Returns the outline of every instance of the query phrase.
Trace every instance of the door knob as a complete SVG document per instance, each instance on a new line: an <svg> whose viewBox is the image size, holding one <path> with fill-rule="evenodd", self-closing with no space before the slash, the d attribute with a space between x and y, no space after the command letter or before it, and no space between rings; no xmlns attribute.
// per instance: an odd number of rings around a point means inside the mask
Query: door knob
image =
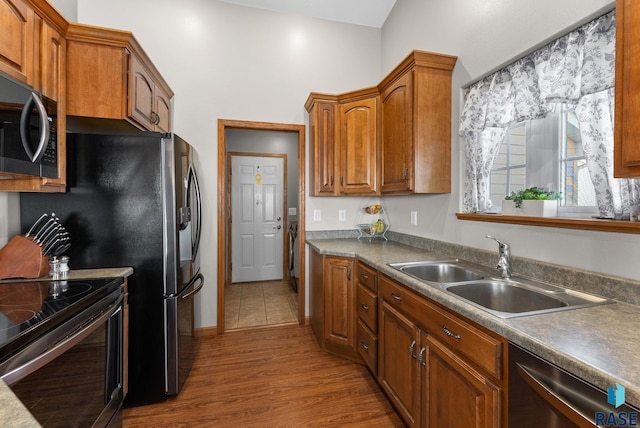
<svg viewBox="0 0 640 428"><path fill-rule="evenodd" d="M278 225L272 228L275 229L279 230L283 227L280 225Z"/></svg>

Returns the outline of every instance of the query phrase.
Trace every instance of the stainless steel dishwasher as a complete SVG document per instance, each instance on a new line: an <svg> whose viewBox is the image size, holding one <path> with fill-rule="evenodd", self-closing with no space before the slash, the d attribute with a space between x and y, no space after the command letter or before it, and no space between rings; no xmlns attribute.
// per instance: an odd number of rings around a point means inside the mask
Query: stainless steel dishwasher
<svg viewBox="0 0 640 428"><path fill-rule="evenodd" d="M638 426L638 410L627 404L622 404L617 407L608 403L608 393L567 372L514 344L509 343L509 402L508 407L509 428L560 428L622 426ZM630 419L637 424L620 424ZM614 417L616 424L612 425Z"/></svg>

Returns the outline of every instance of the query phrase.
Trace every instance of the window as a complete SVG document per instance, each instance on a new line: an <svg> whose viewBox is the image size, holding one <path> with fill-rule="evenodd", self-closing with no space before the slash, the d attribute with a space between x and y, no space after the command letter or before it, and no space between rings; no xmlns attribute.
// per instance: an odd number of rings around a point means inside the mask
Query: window
<svg viewBox="0 0 640 428"><path fill-rule="evenodd" d="M559 209L559 216L574 217L589 217L598 213L593 185L587 167L581 141L579 124L573 106L566 104L555 104L551 113L544 118L514 123L509 128L500 146L490 174L490 196L493 206L492 211L500 211L503 198L513 191L535 186L561 192L562 196Z"/></svg>
<svg viewBox="0 0 640 428"><path fill-rule="evenodd" d="M505 196L526 186L526 142L528 126L526 121L512 125L507 133L503 142L500 146L496 159L491 170L490 183L490 198L495 207L501 208L501 203Z"/></svg>

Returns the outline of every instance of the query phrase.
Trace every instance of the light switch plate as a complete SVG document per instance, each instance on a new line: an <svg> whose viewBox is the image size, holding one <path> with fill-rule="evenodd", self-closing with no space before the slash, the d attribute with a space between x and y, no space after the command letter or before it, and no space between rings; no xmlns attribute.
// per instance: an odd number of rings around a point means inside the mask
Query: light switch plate
<svg viewBox="0 0 640 428"><path fill-rule="evenodd" d="M416 226L417 226L417 211L411 211L410 218L411 225Z"/></svg>
<svg viewBox="0 0 640 428"><path fill-rule="evenodd" d="M346 210L339 210L338 220L341 222L345 222L346 220Z"/></svg>
<svg viewBox="0 0 640 428"><path fill-rule="evenodd" d="M295 207L289 207L288 210L288 215L293 216L297 215L297 208Z"/></svg>
<svg viewBox="0 0 640 428"><path fill-rule="evenodd" d="M321 210L318 209L314 209L313 214L313 220L316 221L321 221Z"/></svg>

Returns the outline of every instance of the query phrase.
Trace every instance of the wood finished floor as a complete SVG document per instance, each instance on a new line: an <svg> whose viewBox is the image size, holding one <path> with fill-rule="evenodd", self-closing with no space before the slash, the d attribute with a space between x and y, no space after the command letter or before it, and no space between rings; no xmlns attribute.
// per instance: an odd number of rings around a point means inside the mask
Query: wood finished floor
<svg viewBox="0 0 640 428"><path fill-rule="evenodd" d="M402 423L370 374L365 367L322 352L308 326L291 325L247 330L238 330L202 339L197 359L180 395L161 403L123 410L124 427L232 427L236 428L255 427L403 427Z"/></svg>

